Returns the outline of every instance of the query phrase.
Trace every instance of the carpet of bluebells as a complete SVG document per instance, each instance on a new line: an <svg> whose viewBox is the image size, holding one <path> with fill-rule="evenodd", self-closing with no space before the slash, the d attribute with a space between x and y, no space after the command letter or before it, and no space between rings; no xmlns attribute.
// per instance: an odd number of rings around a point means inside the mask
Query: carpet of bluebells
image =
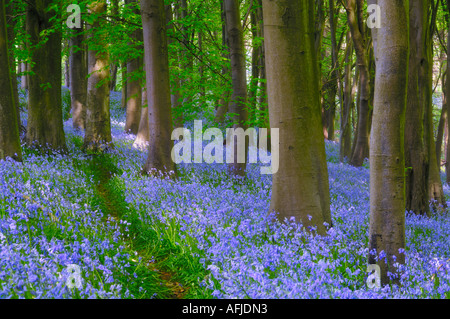
<svg viewBox="0 0 450 319"><path fill-rule="evenodd" d="M327 237L313 236L301 231L300 226L288 221L280 223L267 213L270 204L271 176L260 174L260 164L249 164L247 172L248 178L242 181L233 180L227 176L226 164L182 164L177 167L179 178L175 180L167 177L144 177L139 173L146 158L146 152L132 147L134 136L123 133L124 115L120 108L112 111L112 131L115 147L111 152L120 172L112 178L123 187L127 205L134 208L122 213L120 224L138 220L143 228L164 225L161 240L168 240L185 254L189 254L207 270L207 276L198 277L199 284L217 298L450 298L450 216L446 212L434 213L431 218L406 214L406 264L399 267L401 286L390 286L380 289L369 289L366 283L367 277L369 194L369 171L367 167L355 168L339 162L339 145L329 141L326 145L330 186L333 226ZM123 239L126 235L121 227L106 217L92 202L92 178L77 167L87 159L74 142L82 134L72 130L70 119L64 124L70 155L41 156L30 152L24 154L24 165L8 161L0 161L0 298L138 298L126 288L136 275L133 266L138 258L125 247ZM69 288L67 283L70 273L67 269L70 264L79 265L82 271L82 288ZM112 99L120 102L120 96L112 92ZM450 188L443 186L447 197L450 192Z"/></svg>

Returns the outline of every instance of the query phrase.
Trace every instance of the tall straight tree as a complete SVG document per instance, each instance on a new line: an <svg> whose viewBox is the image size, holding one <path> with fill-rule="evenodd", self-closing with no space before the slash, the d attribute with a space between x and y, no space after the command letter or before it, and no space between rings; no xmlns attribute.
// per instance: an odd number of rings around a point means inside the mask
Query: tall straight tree
<svg viewBox="0 0 450 319"><path fill-rule="evenodd" d="M11 79L8 52L8 40L6 28L6 17L4 3L2 0L0 3L0 89L0 160L10 157L18 161L22 161L21 147L19 137L19 130L16 113L16 109Z"/></svg>
<svg viewBox="0 0 450 319"><path fill-rule="evenodd" d="M347 16L358 64L359 70L359 84L358 91L359 99L358 118L357 131L355 135L355 140L353 153L350 160L350 164L357 166L361 166L369 154L370 113L370 94L371 90L369 66L369 53L367 43L367 38L368 34L365 30L365 22L362 15L364 0L346 0L346 6Z"/></svg>
<svg viewBox="0 0 450 319"><path fill-rule="evenodd" d="M418 0L410 3L410 24L409 29L410 45L409 68L407 108L406 112L405 129L405 150L406 180L406 210L414 212L418 214L426 214L429 210L429 194L428 183L429 159L425 137L424 119L426 115L425 102L422 97L419 80L419 75L423 73L423 60L425 53L426 22L427 10L427 0Z"/></svg>
<svg viewBox="0 0 450 319"><path fill-rule="evenodd" d="M66 145L63 127L61 88L62 71L61 62L62 38L60 30L54 28L53 18L58 14L50 8L53 3L53 0L29 0L28 4L26 18L26 28L29 39L27 43L31 56L32 64L31 69L32 73L28 77L29 81L28 86L29 91L28 114L26 141L28 145L37 147L43 150L49 150L66 151ZM48 32L53 28L53 32Z"/></svg>
<svg viewBox="0 0 450 319"><path fill-rule="evenodd" d="M247 83L245 59L243 33L239 9L239 2L236 0L224 0L224 7L229 44L232 81L232 88L233 90L229 107L229 112L235 114L233 128L241 128L246 130L248 118L248 112L246 108L247 96ZM234 142L235 149L233 162L228 167L229 173L234 176L245 176L246 160L247 156L245 156L243 164L239 162L237 148L237 137ZM245 142L246 155L249 143Z"/></svg>
<svg viewBox="0 0 450 319"><path fill-rule="evenodd" d="M408 27L408 13L409 5L407 0L378 0L382 15L381 26L377 31L377 69L375 83L374 107L370 151L370 215L369 238L369 251L375 250L379 255L383 250L387 258L376 259L372 253L369 257L369 264L379 264L381 272L380 276L382 285L389 283L388 272L395 273L394 263L405 263L405 256L398 251L405 248L405 185L404 132L408 71L409 44Z"/></svg>
<svg viewBox="0 0 450 319"><path fill-rule="evenodd" d="M69 39L70 47L69 66L70 64L70 77L71 105L73 127L76 129L85 129L86 109L87 81L87 63L84 39L85 37L83 33L83 23L79 29L73 29L72 37Z"/></svg>
<svg viewBox="0 0 450 319"><path fill-rule="evenodd" d="M445 93L447 101L447 125L450 125L450 111L449 113L450 107L450 56L449 52L450 48L450 0L447 0L447 10L446 14L447 20L447 29L448 27L447 36L447 79L445 89ZM447 144L446 157L447 159L445 167L446 175L446 183L450 186L450 149L449 145L450 137L449 133L447 136Z"/></svg>
<svg viewBox="0 0 450 319"><path fill-rule="evenodd" d="M110 100L109 81L110 70L109 69L109 59L106 44L106 40L104 36L91 36L88 53L88 70L89 76L87 88L87 102L86 125L84 144L84 148L93 151L102 151L107 148L112 146L109 100ZM90 12L93 16L94 20L89 30L94 34L100 26L101 22L100 16L106 13L107 7L107 0L99 0L90 3L88 7Z"/></svg>
<svg viewBox="0 0 450 319"><path fill-rule="evenodd" d="M346 159L350 159L351 153L351 137L352 133L351 116L351 112L353 100L353 96L352 91L353 87L351 79L352 77L352 65L353 47L351 41L351 35L348 30L347 34L345 59L343 93L343 103L341 107L341 127L340 150L340 160L342 163Z"/></svg>
<svg viewBox="0 0 450 319"><path fill-rule="evenodd" d="M17 21L13 18L14 14L14 2L10 1L6 6L5 9L7 21L7 28L8 42L9 56L11 79L12 84L14 101L16 108L16 113L19 130L19 133L22 128L20 116L18 86L17 76L15 64L15 58L13 54L14 43L16 35L14 29L17 23Z"/></svg>
<svg viewBox="0 0 450 319"><path fill-rule="evenodd" d="M167 43L165 9L163 0L141 0L141 11L143 28L146 82L149 118L149 138L150 142L147 160L143 169L144 173L149 174L156 171L164 173L176 172L176 167L171 157L171 152L173 144L171 138L172 130L171 97L169 75L168 50Z"/></svg>
<svg viewBox="0 0 450 319"><path fill-rule="evenodd" d="M417 0L410 3L410 54L408 88L408 98L405 127L406 197L406 209L417 214L428 214L430 200L439 205L445 205L442 186L437 162L432 119L432 74L433 58L432 54L433 38L433 19L431 13L431 0Z"/></svg>
<svg viewBox="0 0 450 319"><path fill-rule="evenodd" d="M142 98L141 87L141 81L138 73L142 68L142 57L139 53L139 50L134 50L137 52L135 56L130 59L127 64L127 73L129 77L127 80L127 98L126 115L125 132L135 134L138 132L141 113L141 102ZM137 47L139 42L142 42L142 30L139 28L132 32L130 47ZM139 14L139 9L137 6L137 0L126 0L127 5L132 3L136 5L134 13Z"/></svg>
<svg viewBox="0 0 450 319"><path fill-rule="evenodd" d="M273 175L272 193L270 210L278 213L278 218L282 221L286 218L293 217L305 227L316 226L318 234L326 235L326 227L323 222L331 224L329 185L321 118L317 56L314 50L314 0L263 0L264 28L267 82L270 121L272 128L279 128L279 171Z"/></svg>
<svg viewBox="0 0 450 319"><path fill-rule="evenodd" d="M436 157L433 117L433 67L434 63L433 54L433 39L436 23L436 15L439 2L435 2L434 0L425 1L427 6L424 11L428 13L425 22L426 33L425 42L425 53L421 62L423 66L423 72L419 73L419 85L425 104L426 115L425 120L425 137L427 144L427 151L429 159L429 172L428 170L429 180L428 186L429 188L429 199L434 209L444 206L446 206L446 202L443 191L442 183Z"/></svg>

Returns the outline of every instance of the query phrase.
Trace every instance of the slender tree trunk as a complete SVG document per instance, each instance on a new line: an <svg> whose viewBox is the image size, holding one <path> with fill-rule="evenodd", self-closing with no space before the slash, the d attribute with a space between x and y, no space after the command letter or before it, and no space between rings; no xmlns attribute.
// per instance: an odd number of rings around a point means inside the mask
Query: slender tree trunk
<svg viewBox="0 0 450 319"><path fill-rule="evenodd" d="M339 65L337 53L338 53L338 45L336 39L336 20L335 15L336 11L335 7L334 0L329 0L330 29L331 39L331 56L332 64L331 81L328 93L328 103L327 101L328 108L326 111L327 133L328 140L333 141L335 138L335 128L336 96L338 87L339 71Z"/></svg>
<svg viewBox="0 0 450 319"><path fill-rule="evenodd" d="M26 72L21 76L21 88L25 90L28 90L28 83L27 78L28 80L28 75L25 73L28 72L28 63L24 62L20 64L23 66L21 67L22 71L22 72Z"/></svg>
<svg viewBox="0 0 450 319"><path fill-rule="evenodd" d="M258 60L259 68L259 76L260 80L259 93L259 98L258 102L260 110L260 117L259 122L262 127L270 129L269 113L268 109L267 98L266 72L265 61L265 52L264 33L263 10L261 0L255 0L258 6L256 10L257 11L256 18L258 22L259 20L258 37L263 39L261 44L259 48L259 62ZM268 143L268 149L270 152L271 146L269 140ZM270 131L269 134L270 137Z"/></svg>
<svg viewBox="0 0 450 319"><path fill-rule="evenodd" d="M16 109L11 79L8 51L8 40L6 18L4 3L3 0L0 4L0 89L0 160L10 157L17 161L22 161L22 156L19 135L19 129L17 120Z"/></svg>
<svg viewBox="0 0 450 319"><path fill-rule="evenodd" d="M258 118L257 101L257 92L259 84L259 76L260 72L259 63L259 56L260 52L258 40L257 38L258 34L258 26L255 7L258 4L253 3L253 8L251 9L250 16L251 24L252 44L251 67L251 76L248 95L249 113L250 123L256 123Z"/></svg>
<svg viewBox="0 0 450 319"><path fill-rule="evenodd" d="M53 10L48 11L53 0L31 0L27 9L26 21L26 27L29 37L28 48L31 52L31 59L34 64L31 68L33 75L29 75L29 95L27 128L26 141L28 145L37 147L44 151L53 150L66 152L66 145L63 124L61 93L62 74L61 65L61 34L58 30L47 35L47 41L43 42L43 38L46 31L54 27L51 19L56 15Z"/></svg>
<svg viewBox="0 0 450 319"><path fill-rule="evenodd" d="M15 39L15 35L14 28L16 25L16 21L12 17L13 13L13 9L14 3L10 2L5 8L6 13L7 23L10 27L7 28L8 41L9 57L11 76L11 80L13 92L14 101L16 108L16 114L19 131L19 133L22 129L20 115L20 104L18 92L18 86L16 69L15 64L15 58L13 54L13 48Z"/></svg>
<svg viewBox="0 0 450 319"><path fill-rule="evenodd" d="M71 78L70 71L69 58L66 58L65 62L64 63L64 78L65 86L68 88L72 87L71 86L71 81L70 83ZM63 41L64 45L65 46L69 45L67 41ZM64 50L67 48L63 48ZM70 41L69 39L68 41Z"/></svg>
<svg viewBox="0 0 450 319"><path fill-rule="evenodd" d="M127 81L128 83L127 76L127 63L121 63L122 82L121 99L121 108L126 110L127 104Z"/></svg>
<svg viewBox="0 0 450 319"><path fill-rule="evenodd" d="M74 29L72 37L70 39L70 63L71 85L70 89L71 93L71 106L73 127L76 129L85 129L86 111L87 79L87 64L86 53L84 43L83 26L79 29Z"/></svg>
<svg viewBox="0 0 450 319"><path fill-rule="evenodd" d="M223 123L225 119L225 115L227 114L229 107L229 91L225 90L222 97L219 101L218 106L216 110L215 121L217 123ZM227 32L227 24L226 13L224 9L224 4L221 0L221 9L222 31L222 45L225 50L222 56L223 59L230 59L229 52L229 42ZM228 75L230 71L229 71L228 67L223 66L221 74L224 76Z"/></svg>
<svg viewBox="0 0 450 319"><path fill-rule="evenodd" d="M426 13L423 9L427 8L425 1L419 0L411 3L410 14L410 50L407 104L405 126L405 150L406 180L406 210L414 212L418 214L426 214L429 210L428 180L429 162L429 157L426 147L424 126L425 116L425 102L421 97L419 86L419 75L422 64L426 30L424 26Z"/></svg>
<svg viewBox="0 0 450 319"><path fill-rule="evenodd" d="M370 215L369 238L369 251L375 250L378 255L383 250L387 258L381 258L377 261L374 255L369 254L369 264L379 264L381 272L381 285L389 284L388 272L396 273L395 262L403 264L405 260L405 254L398 252L400 248L405 249L405 193L404 170L405 166L404 153L404 128L408 72L408 32L404 25L408 26L408 0L377 0L384 18L381 22L381 27L378 31L377 48L377 70L375 84L375 93L372 134L370 149ZM399 279L393 280L398 283Z"/></svg>
<svg viewBox="0 0 450 319"><path fill-rule="evenodd" d="M110 91L115 91L117 79L118 63L119 62L115 61L110 65L110 75L111 73L110 79L111 77L110 86ZM110 1L111 5L111 16L114 17L119 17L119 1L117 0L112 0Z"/></svg>
<svg viewBox="0 0 450 319"><path fill-rule="evenodd" d="M270 119L273 134L274 127L279 128L279 171L273 175L271 202L270 211L277 213L280 221L293 217L311 232L311 227L317 227L317 234L326 235L325 221L331 227L329 186L321 119L317 55L314 50L314 0L263 0L265 46L266 52L267 81Z"/></svg>
<svg viewBox="0 0 450 319"><path fill-rule="evenodd" d="M353 61L352 57L353 53L353 47L351 41L351 36L350 32L347 32L347 44L345 60L344 81L344 94L343 104L341 108L341 127L340 150L340 161L344 162L345 159L350 160L352 146L351 143L352 132L351 117L351 109L353 101L353 97L352 92L353 86L351 81L352 75L352 65Z"/></svg>
<svg viewBox="0 0 450 319"><path fill-rule="evenodd" d="M442 101L442 105L440 117L436 142L436 156L439 170L442 164L442 146L444 138L444 133L447 120L447 99L445 89L447 78L446 80L445 72L442 77L441 81L443 96Z"/></svg>
<svg viewBox="0 0 450 319"><path fill-rule="evenodd" d="M84 142L84 148L88 150L96 152L105 150L112 147L110 115L109 100L110 102L109 79L109 58L106 50L99 51L89 48L88 53L88 71L90 75L87 86L87 101L86 128ZM105 14L107 9L107 4L106 0L99 0L89 5L89 11L97 15ZM106 46L106 38L102 36L95 36L96 45ZM95 33L100 26L101 20L97 18L90 27L91 31Z"/></svg>
<svg viewBox="0 0 450 319"><path fill-rule="evenodd" d="M450 0L447 0L447 16L448 22L447 20L448 25L447 40L447 71L446 69L447 78L449 78L450 74L450 22L449 18L450 14ZM445 170L446 174L446 181L447 185L450 185L450 148L449 146L450 134L447 134L446 143L447 141L446 158ZM450 97L450 81L447 79L445 88L445 95L447 98ZM447 126L450 131L450 103L447 103Z"/></svg>
<svg viewBox="0 0 450 319"><path fill-rule="evenodd" d="M425 130L426 134L425 137L428 141L427 148L429 159L429 199L434 209L441 207L446 207L446 202L444 194L435 150L436 146L434 137L433 114L433 99L432 95L433 85L433 66L434 62L433 57L433 31L435 23L435 11L434 1L427 0L425 10L428 14L425 21L426 33L424 50L425 48L424 60L421 61L422 68L420 69L424 72L419 74L419 86L425 102L426 110ZM431 6L431 10L427 9Z"/></svg>
<svg viewBox="0 0 450 319"><path fill-rule="evenodd" d="M184 38L184 42L189 45L191 42L190 35L190 31L186 24L188 15L188 4L187 0L180 0L181 5L179 15L184 22L181 26L181 32ZM193 66L193 61L192 56L186 46L184 46L180 53L180 66L183 70L188 71L184 74L192 74ZM184 106L189 104L191 99L190 94L186 94L186 87L190 81L189 76L185 76L181 81L180 85L185 93L182 104ZM182 112L177 112L177 123L182 125L184 122L184 117Z"/></svg>
<svg viewBox="0 0 450 319"><path fill-rule="evenodd" d="M135 134L137 134L139 127L139 123L141 115L141 82L135 75L128 79L127 84L127 100L126 117L125 132ZM140 57L129 60L127 64L127 72L129 76L138 72L142 69L143 60ZM142 41L142 29L138 29L133 32L132 37L132 43L128 44L132 47L134 47L138 41ZM127 3L137 2L137 0L127 0ZM134 13L139 14L139 11Z"/></svg>
<svg viewBox="0 0 450 319"><path fill-rule="evenodd" d="M149 147L148 156L146 163L143 170L145 174L149 174L158 172L167 173L176 173L176 167L171 157L171 151L174 144L171 139L172 125L168 54L166 30L166 24L164 2L161 0L141 0L141 9L143 29L145 57L146 81L149 114L149 139L151 143Z"/></svg>
<svg viewBox="0 0 450 319"><path fill-rule="evenodd" d="M139 148L148 151L147 147L148 147L149 140L150 136L149 129L149 115L148 117L149 112L147 100L147 92L145 88L143 88L142 91L142 109L141 116L138 133L136 138L133 144L133 147Z"/></svg>
<svg viewBox="0 0 450 319"><path fill-rule="evenodd" d="M183 126L182 111L181 107L180 82L179 77L175 76L172 82L171 89L171 103L173 112L172 114L174 126L176 128ZM173 13L171 5L165 5L167 25L168 27L168 33L175 32L173 28ZM174 57L176 60L176 65L179 65L179 55L176 51ZM170 46L174 39L168 38L168 46Z"/></svg>
<svg viewBox="0 0 450 319"><path fill-rule="evenodd" d="M227 27L227 31L230 47L230 56L233 91L229 108L230 113L237 114L233 119L233 128L243 128L245 132L247 127L248 115L248 111L246 106L247 98L247 86L243 34L239 10L239 2L236 0L224 0L224 9L226 13ZM228 167L229 174L236 176L245 176L246 163L238 163L237 151L234 151L234 163L231 163ZM246 154L247 154L248 142L245 143ZM237 149L237 137L234 144ZM247 156L245 156L245 161L247 160Z"/></svg>
<svg viewBox="0 0 450 319"><path fill-rule="evenodd" d="M369 140L370 104L369 106L371 88L370 87L369 60L366 45L366 33L363 26L360 26L365 22L361 22L362 0L347 0L347 8L346 6L348 20L356 54L359 71L359 87L358 92L359 98L357 131L354 150L350 162L351 165L356 166L361 166L369 154Z"/></svg>

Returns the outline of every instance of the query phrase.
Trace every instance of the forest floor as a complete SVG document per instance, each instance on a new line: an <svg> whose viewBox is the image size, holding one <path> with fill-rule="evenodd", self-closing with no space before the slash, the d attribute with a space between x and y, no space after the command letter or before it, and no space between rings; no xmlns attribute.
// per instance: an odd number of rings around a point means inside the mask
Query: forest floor
<svg viewBox="0 0 450 319"><path fill-rule="evenodd" d="M333 227L328 237L312 236L305 233L295 224L288 222L281 224L267 214L270 201L271 176L260 175L259 164L249 164L246 180L233 180L227 175L226 164L183 164L178 166L178 178L141 176L140 172L146 158L146 152L132 147L134 136L123 133L124 113L119 107L120 95L112 94L112 131L114 148L101 156L81 152L82 133L72 130L70 119L64 123L69 154L42 155L24 147L24 165L9 161L0 162L0 298L450 298L450 217L447 211L434 212L430 218L407 214L406 225L407 244L405 248L406 264L400 267L401 287L393 286L372 290L366 286L367 277L369 193L369 167L355 168L339 162L339 144L327 142L326 146L330 186ZM70 265L78 266L80 279L77 283L78 269L72 274ZM446 197L450 194L449 188L444 186Z"/></svg>

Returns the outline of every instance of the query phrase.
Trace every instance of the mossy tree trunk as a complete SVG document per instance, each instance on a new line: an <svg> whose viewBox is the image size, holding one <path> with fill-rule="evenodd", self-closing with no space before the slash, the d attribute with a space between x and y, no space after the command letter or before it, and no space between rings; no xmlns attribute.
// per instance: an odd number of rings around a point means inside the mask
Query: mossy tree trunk
<svg viewBox="0 0 450 319"><path fill-rule="evenodd" d="M15 103L11 79L8 51L8 42L6 18L4 3L3 0L0 4L0 89L0 160L10 157L17 161L22 161L21 147L19 137L19 130L16 112L17 111Z"/></svg>
<svg viewBox="0 0 450 319"><path fill-rule="evenodd" d="M110 105L109 60L106 39L104 36L96 36L89 45L88 54L88 71L89 75L87 87L87 101L86 124L84 143L83 148L95 152L101 152L112 147L111 127L110 116ZM89 11L98 16L93 22L90 27L90 31L95 33L102 22L98 17L107 12L107 4L106 0L98 0L89 4Z"/></svg>
<svg viewBox="0 0 450 319"><path fill-rule="evenodd" d="M309 230L311 226L317 227L317 234L325 235L327 227L324 222L331 226L329 185L321 118L321 108L319 92L319 78L317 55L314 49L314 0L263 0L264 26L268 98L271 127L279 129L279 170L273 177L270 211L276 212L279 220L294 218Z"/></svg>
<svg viewBox="0 0 450 319"><path fill-rule="evenodd" d="M87 61L84 40L85 37L83 33L83 23L80 29L73 29L73 33L70 39L70 49L69 64L71 69L70 74L71 79L70 81L72 121L75 129L85 129L86 112L87 78Z"/></svg>
<svg viewBox="0 0 450 319"><path fill-rule="evenodd" d="M61 88L62 78L61 55L62 47L62 39L61 32L57 30L49 34L44 38L46 32L54 27L52 19L56 13L52 10L48 10L53 0L30 0L28 4L26 16L26 27L29 38L28 44L31 55L32 65L30 68L33 74L28 76L29 81L28 86L29 91L27 128L26 141L29 146L34 146L44 151L67 151L63 125Z"/></svg>

